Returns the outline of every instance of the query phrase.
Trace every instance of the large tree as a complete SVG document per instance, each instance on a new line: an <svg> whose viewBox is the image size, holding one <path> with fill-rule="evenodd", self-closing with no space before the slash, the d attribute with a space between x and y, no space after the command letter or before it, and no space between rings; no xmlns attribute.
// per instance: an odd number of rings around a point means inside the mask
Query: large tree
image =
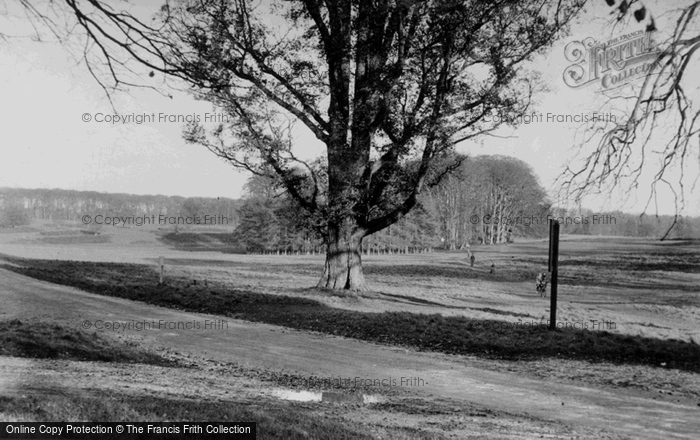
<svg viewBox="0 0 700 440"><path fill-rule="evenodd" d="M166 2L154 25L97 0L64 0L88 39L85 54L89 66L96 66L96 56L112 84L93 67L96 76L108 89L130 83L122 75L130 60L186 82L199 98L210 101L230 118L214 127L191 125L187 139L204 145L233 164L259 174L272 168L288 192L309 215L323 222L327 246L326 265L319 288L366 290L360 258L363 238L397 222L413 208L424 186L437 182L443 173L435 171L433 162L456 144L496 129L494 120L513 122L527 111L532 94L538 90L534 74L523 71L522 65L557 39L582 6L585 0L512 0L490 1L464 0L304 0L263 2L246 0L187 0ZM293 121L302 124L325 146L325 161L320 168L299 158L292 144ZM484 118L497 111L501 118Z"/></svg>

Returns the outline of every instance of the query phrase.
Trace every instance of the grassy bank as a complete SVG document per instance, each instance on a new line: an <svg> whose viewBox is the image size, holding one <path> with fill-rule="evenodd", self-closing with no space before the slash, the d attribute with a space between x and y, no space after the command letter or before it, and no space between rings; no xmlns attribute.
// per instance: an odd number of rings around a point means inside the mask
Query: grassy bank
<svg viewBox="0 0 700 440"><path fill-rule="evenodd" d="M257 425L257 439L322 439L361 440L377 438L409 439L444 438L441 436L405 429L358 426L318 416L311 410L290 404L266 402L255 403L231 401L221 401L213 402L126 395L112 393L92 396L53 395L10 397L0 397L0 419L13 422L36 421L48 422L69 420L92 422L115 421L133 422L200 421L255 421Z"/></svg>
<svg viewBox="0 0 700 440"><path fill-rule="evenodd" d="M95 333L89 333L59 325L40 322L23 322L19 320L0 321L0 355L31 358L130 363L139 363L164 366L175 366L175 363L155 354L149 353L128 345L111 341Z"/></svg>
<svg viewBox="0 0 700 440"><path fill-rule="evenodd" d="M498 359L521 360L549 358L562 358L598 362L605 361L620 364L634 364L671 368L700 373L700 346L682 341L622 335L596 330L564 329L552 332L541 326L516 326L503 321L474 320L463 317L449 317L402 312L366 313L331 308L311 299L267 294L257 292L191 285L189 280L169 279L167 285L160 286L154 281L158 279L152 267L147 265L37 260L7 258L15 265L4 265L5 268L42 280L75 287L90 292L195 312L203 312L304 330L309 330L375 342L412 347L416 349L455 354L471 354Z"/></svg>

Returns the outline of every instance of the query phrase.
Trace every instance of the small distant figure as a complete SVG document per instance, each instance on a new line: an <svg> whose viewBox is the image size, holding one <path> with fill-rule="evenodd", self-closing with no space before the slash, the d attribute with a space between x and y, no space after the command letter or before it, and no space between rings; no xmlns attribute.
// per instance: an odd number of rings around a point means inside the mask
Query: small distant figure
<svg viewBox="0 0 700 440"><path fill-rule="evenodd" d="M471 267L474 267L475 260L475 256L472 252L470 258L469 256L470 262Z"/></svg>
<svg viewBox="0 0 700 440"><path fill-rule="evenodd" d="M536 282L536 289L538 293L539 293L541 297L546 297L546 291L549 280L548 274L546 273L540 273L537 275Z"/></svg>
<svg viewBox="0 0 700 440"><path fill-rule="evenodd" d="M488 273L493 274L495 273L495 264L496 263L492 262L490 272Z"/></svg>

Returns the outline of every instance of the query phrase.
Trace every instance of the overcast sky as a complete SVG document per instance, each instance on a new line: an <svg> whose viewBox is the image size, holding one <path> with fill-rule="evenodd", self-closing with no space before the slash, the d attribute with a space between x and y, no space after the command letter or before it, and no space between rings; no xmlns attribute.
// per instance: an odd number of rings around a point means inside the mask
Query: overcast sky
<svg viewBox="0 0 700 440"><path fill-rule="evenodd" d="M220 160L202 146L187 144L182 140L182 124L175 122L113 124L98 121L113 113L103 91L82 65L57 43L32 41L27 38L9 38L0 42L0 123L2 127L0 171L0 187L56 188L113 192L238 198L248 176ZM458 146L458 151L474 155L499 154L516 157L531 165L545 187L554 195L554 181L568 161L575 157L574 140L579 124L545 120L547 115L580 115L600 111L621 118L621 113L605 108L599 95L600 84L577 89L569 88L563 81L563 71L569 64L564 55L565 43L590 37L600 40L641 28L630 28L620 31L610 29L605 19L610 11L603 1L597 1L573 28L571 34L534 62L532 68L540 73L550 91L538 96L539 103L532 111L545 117L516 129L503 129L498 134L509 138L487 138ZM122 114L198 115L202 118L213 111L208 104L195 101L185 93L172 91L173 99L148 90L134 90L116 97L117 107ZM648 180L632 198L617 193L586 199L584 207L601 210L622 209L640 213L649 195ZM297 147L309 156L321 147L312 135L299 129ZM20 19L6 16L0 16L0 29L12 29L15 35L29 32ZM700 191L687 192L686 215L700 215ZM673 204L667 191L658 202L660 213L673 213ZM690 171L696 175L698 158L696 153ZM90 122L82 121L86 112L91 118ZM153 85L161 85L156 75Z"/></svg>

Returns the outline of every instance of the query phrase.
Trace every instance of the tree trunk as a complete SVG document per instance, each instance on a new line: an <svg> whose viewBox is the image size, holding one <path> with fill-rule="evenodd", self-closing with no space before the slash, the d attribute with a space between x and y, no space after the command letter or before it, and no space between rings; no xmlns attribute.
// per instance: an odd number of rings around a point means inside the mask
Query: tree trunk
<svg viewBox="0 0 700 440"><path fill-rule="evenodd" d="M328 241L325 266L323 275L317 285L318 288L351 290L352 291L365 291L369 290L363 275L361 262L362 240L365 231L358 230L353 221L347 220L341 225L330 225L328 229Z"/></svg>

